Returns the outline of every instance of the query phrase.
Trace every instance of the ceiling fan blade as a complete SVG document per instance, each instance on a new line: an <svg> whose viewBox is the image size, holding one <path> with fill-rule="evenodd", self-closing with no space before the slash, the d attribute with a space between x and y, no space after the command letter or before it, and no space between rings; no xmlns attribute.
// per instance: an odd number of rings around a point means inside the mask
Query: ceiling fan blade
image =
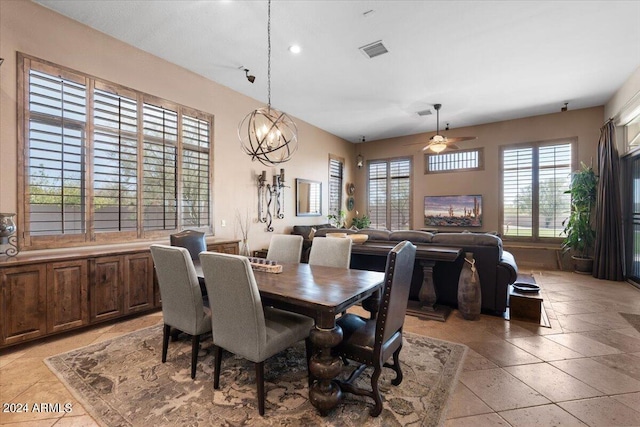
<svg viewBox="0 0 640 427"><path fill-rule="evenodd" d="M448 142L459 142L473 140L477 139L477 137L473 136L468 136L464 137L447 137Z"/></svg>

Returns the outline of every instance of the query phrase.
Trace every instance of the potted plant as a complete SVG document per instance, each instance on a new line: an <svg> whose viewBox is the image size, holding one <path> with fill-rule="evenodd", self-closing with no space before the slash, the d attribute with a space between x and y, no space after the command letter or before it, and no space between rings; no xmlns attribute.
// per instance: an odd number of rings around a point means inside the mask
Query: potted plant
<svg viewBox="0 0 640 427"><path fill-rule="evenodd" d="M597 177L593 169L582 163L581 169L572 173L570 189L564 192L571 195L571 213L563 222L565 238L562 245L564 253L571 251L575 264L574 268L577 273L590 274L593 266L593 260L592 253L595 241L595 231L592 226L592 212L596 202L597 186Z"/></svg>
<svg viewBox="0 0 640 427"><path fill-rule="evenodd" d="M342 210L339 211L339 212L335 214L331 214L327 215L328 221L337 228L342 228L344 225L346 217L346 213Z"/></svg>
<svg viewBox="0 0 640 427"><path fill-rule="evenodd" d="M369 217L368 216L364 214L360 217L357 216L359 214L356 210L356 216L354 217L352 218L351 227L354 227L360 230L364 229L369 227L371 222Z"/></svg>

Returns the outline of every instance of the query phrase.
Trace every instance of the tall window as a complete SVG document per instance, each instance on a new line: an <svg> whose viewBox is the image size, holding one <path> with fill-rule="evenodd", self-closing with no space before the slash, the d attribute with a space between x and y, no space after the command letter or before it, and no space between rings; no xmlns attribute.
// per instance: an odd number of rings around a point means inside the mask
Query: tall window
<svg viewBox="0 0 640 427"><path fill-rule="evenodd" d="M410 158L399 158L395 159L373 160L368 163L368 212L371 219L371 227L392 230L405 230L411 228L411 177L412 163Z"/></svg>
<svg viewBox="0 0 640 427"><path fill-rule="evenodd" d="M342 208L342 198L343 178L344 160L336 158L330 155L329 164L329 214L335 215L339 216L339 212Z"/></svg>
<svg viewBox="0 0 640 427"><path fill-rule="evenodd" d="M20 76L19 87L24 87L25 94L19 98L19 109L24 119L24 136L19 142L25 155L24 176L20 178L20 221L25 232L24 246L34 248L103 240L118 241L165 235L182 227L206 227L210 225L211 202L210 197L212 116L20 54L23 72Z"/></svg>
<svg viewBox="0 0 640 427"><path fill-rule="evenodd" d="M502 232L504 236L519 237L535 240L550 238L562 238L563 222L570 212L570 196L564 192L569 189L571 172L574 168L572 151L576 141L564 140L562 141L542 142L506 147L501 149L502 172Z"/></svg>

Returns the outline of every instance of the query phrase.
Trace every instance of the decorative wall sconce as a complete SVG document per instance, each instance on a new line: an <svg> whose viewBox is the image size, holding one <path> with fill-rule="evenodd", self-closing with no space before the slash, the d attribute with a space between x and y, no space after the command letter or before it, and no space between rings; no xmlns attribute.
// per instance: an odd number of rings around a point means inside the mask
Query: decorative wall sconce
<svg viewBox="0 0 640 427"><path fill-rule="evenodd" d="M364 163L364 159L362 155L360 154L358 154L356 158L356 164L359 170L360 169L362 168Z"/></svg>
<svg viewBox="0 0 640 427"><path fill-rule="evenodd" d="M284 218L284 211L283 204L285 181L284 169L280 169L280 175L273 175L273 180L272 184L267 183L266 175L266 171L262 171L261 175L258 175L258 218L261 223L266 223L266 232L273 232L272 221L274 217L280 219Z"/></svg>
<svg viewBox="0 0 640 427"><path fill-rule="evenodd" d="M0 252L9 257L15 256L18 254L17 241L17 236L13 235L15 233L16 229L15 223L13 219L16 213L0 213L0 249L7 245L9 246L4 252Z"/></svg>

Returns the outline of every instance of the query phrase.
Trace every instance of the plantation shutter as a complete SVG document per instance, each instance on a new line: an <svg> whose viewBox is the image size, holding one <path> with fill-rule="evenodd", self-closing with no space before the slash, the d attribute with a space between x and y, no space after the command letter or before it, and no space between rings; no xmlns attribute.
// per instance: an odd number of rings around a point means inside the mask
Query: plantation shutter
<svg viewBox="0 0 640 427"><path fill-rule="evenodd" d="M103 90L94 89L94 131L93 156L94 232L122 231L129 230L134 232L137 228L137 196L138 192L137 149L138 114L136 97L123 96Z"/></svg>
<svg viewBox="0 0 640 427"><path fill-rule="evenodd" d="M169 230L177 228L177 173L176 169L177 159L177 112L145 103L143 107L143 136L144 140L143 179L144 190L143 195L143 226L145 230Z"/></svg>
<svg viewBox="0 0 640 427"><path fill-rule="evenodd" d="M411 193L411 159L394 159L392 160L377 160L369 162L368 175L368 210L371 220L371 227L392 230L411 229L411 210L410 205Z"/></svg>
<svg viewBox="0 0 640 427"><path fill-rule="evenodd" d="M209 183L210 171L209 160L211 126L209 121L186 115L182 115L182 217L182 227L201 227L210 225L210 198Z"/></svg>
<svg viewBox="0 0 640 427"><path fill-rule="evenodd" d="M564 193L570 186L571 164L571 143L564 144L540 146L539 150L538 169L538 203L539 209L538 216L538 237L560 237L564 228L561 222L570 214L570 195Z"/></svg>
<svg viewBox="0 0 640 427"><path fill-rule="evenodd" d="M533 206L533 190L532 186L533 172L533 148L528 147L503 150L503 196L504 218L504 235L511 236L532 236L532 219L531 215Z"/></svg>
<svg viewBox="0 0 640 427"><path fill-rule="evenodd" d="M47 69L47 73L30 68L28 87L28 145L27 192L29 204L27 219L29 231L32 236L44 235L81 234L85 232L85 153L84 149L85 139L87 96L84 78L67 73L63 77L59 71L49 67L42 67Z"/></svg>
<svg viewBox="0 0 640 427"><path fill-rule="evenodd" d="M336 159L330 158L329 163L329 214L336 215L338 216L342 206L343 170L343 163ZM312 195L310 201L321 200ZM320 209L313 210L314 206L310 212L320 212ZM318 186L311 186L313 190ZM317 205L315 208L319 208Z"/></svg>

